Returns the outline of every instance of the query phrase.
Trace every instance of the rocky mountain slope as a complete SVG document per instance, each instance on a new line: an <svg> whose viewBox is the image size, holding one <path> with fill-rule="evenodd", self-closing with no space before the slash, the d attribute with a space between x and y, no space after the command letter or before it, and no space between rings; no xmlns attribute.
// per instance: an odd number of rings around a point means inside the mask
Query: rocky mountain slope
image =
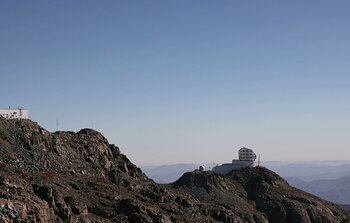
<svg viewBox="0 0 350 223"><path fill-rule="evenodd" d="M283 179L276 174L265 168L261 167L247 168L238 171L234 171L225 176L221 176L211 172L193 172L184 174L180 179L173 183L174 186L189 193L203 202L216 203L223 206L227 209L231 210L234 214L221 218L225 222L234 222L235 216L244 213L251 213L256 210L256 215L245 215L244 219L249 222L260 221L265 218L270 222L345 222L349 221L348 215L336 205L325 201L317 197L292 187Z"/></svg>
<svg viewBox="0 0 350 223"><path fill-rule="evenodd" d="M159 185L148 179L144 173L127 159L116 146L110 144L100 133L90 129L84 129L77 132L49 132L30 120L8 120L0 117L0 222L142 222L277 222L350 222L350 215L338 206L291 187L279 176L264 168L249 168L223 176L210 172L202 172L196 171L184 174L181 178L171 185Z"/></svg>

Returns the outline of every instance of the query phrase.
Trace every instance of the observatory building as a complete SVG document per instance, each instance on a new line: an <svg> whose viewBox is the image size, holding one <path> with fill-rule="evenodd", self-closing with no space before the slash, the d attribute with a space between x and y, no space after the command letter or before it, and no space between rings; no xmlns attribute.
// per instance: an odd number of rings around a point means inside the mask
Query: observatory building
<svg viewBox="0 0 350 223"><path fill-rule="evenodd" d="M9 119L28 119L29 117L29 113L27 109L19 108L0 108L0 116Z"/></svg>
<svg viewBox="0 0 350 223"><path fill-rule="evenodd" d="M233 158L232 163L223 163L225 164L215 166L212 170L213 171L217 173L225 175L226 174L233 170L235 170L250 166L251 167L255 165L256 155L251 149L243 147L238 152L239 155L239 159L234 159Z"/></svg>

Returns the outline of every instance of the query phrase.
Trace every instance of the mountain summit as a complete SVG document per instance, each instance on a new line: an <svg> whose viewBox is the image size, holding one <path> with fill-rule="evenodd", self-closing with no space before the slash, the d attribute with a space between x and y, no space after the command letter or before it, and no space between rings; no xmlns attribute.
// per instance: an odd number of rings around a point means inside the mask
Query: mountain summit
<svg viewBox="0 0 350 223"><path fill-rule="evenodd" d="M292 187L275 173L263 167L250 167L231 172L224 176L210 171L195 171L186 173L173 184L161 185L154 183L115 146L109 143L103 135L93 129L83 129L77 132L49 132L30 120L8 120L0 117L0 222L152 222L252 222L279 222L320 222L341 223L350 222L350 215L338 206Z"/></svg>

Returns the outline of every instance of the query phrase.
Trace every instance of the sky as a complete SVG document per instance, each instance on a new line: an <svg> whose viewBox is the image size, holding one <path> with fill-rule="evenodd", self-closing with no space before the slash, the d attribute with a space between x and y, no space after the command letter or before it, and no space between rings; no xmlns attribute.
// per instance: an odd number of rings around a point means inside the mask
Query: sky
<svg viewBox="0 0 350 223"><path fill-rule="evenodd" d="M222 163L238 157L238 148L245 147L253 149L264 160L289 161L350 160L350 7L350 1L309 1L301 0L285 1L229 0L215 1L211 0L143 1L126 0L114 1L65 0L57 1L32 1L2 0L0 6L0 107L24 107L28 109L31 119L50 131L56 131L56 119L60 130L77 131L82 128L94 128L106 136L110 143L116 144L131 161L138 165L154 165L180 163Z"/></svg>

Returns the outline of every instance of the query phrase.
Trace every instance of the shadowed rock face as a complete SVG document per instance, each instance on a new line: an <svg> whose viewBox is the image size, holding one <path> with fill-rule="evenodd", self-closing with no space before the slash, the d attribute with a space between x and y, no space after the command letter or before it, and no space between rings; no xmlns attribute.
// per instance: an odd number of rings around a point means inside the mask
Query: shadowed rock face
<svg viewBox="0 0 350 223"><path fill-rule="evenodd" d="M30 120L7 120L0 117L0 222L253 222L349 222L350 216L337 206L291 187L277 175L264 168L253 168L232 172L225 177L211 172L202 172L196 171L185 174L172 185L158 185L146 177L144 173L127 159L116 146L110 144L99 132L89 129L84 129L77 132L49 132Z"/></svg>

